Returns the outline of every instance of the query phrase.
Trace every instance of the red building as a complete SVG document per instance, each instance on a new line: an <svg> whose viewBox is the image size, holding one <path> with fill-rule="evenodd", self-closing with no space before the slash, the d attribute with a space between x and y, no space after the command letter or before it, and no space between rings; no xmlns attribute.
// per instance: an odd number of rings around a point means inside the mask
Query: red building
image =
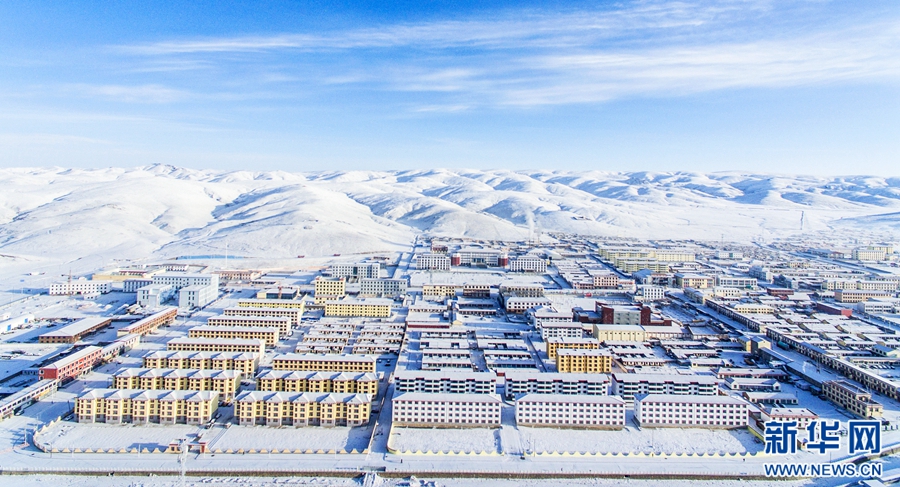
<svg viewBox="0 0 900 487"><path fill-rule="evenodd" d="M49 365L39 369L39 377L41 380L48 379L57 379L62 382L75 377L85 371L92 370L95 365L101 361L102 355L102 348L95 346L88 346L57 361Z"/></svg>

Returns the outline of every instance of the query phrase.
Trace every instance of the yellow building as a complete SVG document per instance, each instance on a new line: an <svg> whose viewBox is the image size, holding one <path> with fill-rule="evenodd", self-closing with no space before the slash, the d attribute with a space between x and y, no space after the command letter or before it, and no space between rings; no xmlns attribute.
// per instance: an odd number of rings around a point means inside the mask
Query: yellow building
<svg viewBox="0 0 900 487"><path fill-rule="evenodd" d="M203 325L189 329L189 338L231 339L263 339L267 347L273 347L277 344L279 337L279 329L272 327L230 326L215 326Z"/></svg>
<svg viewBox="0 0 900 487"><path fill-rule="evenodd" d="M140 424L154 423L165 424L204 424L211 420L218 407L219 395L217 391L195 391L181 390L177 391L132 389L128 390L114 389L94 389L84 392L75 399L75 414L79 423Z"/></svg>
<svg viewBox="0 0 900 487"><path fill-rule="evenodd" d="M366 394L269 392L265 391L248 391L239 395L235 403L235 414L241 425L296 426L348 426L353 427L368 424L371 413L371 396Z"/></svg>
<svg viewBox="0 0 900 487"><path fill-rule="evenodd" d="M557 351L557 366L558 372L565 373L611 373L612 361L612 355L608 351L596 349L561 349Z"/></svg>
<svg viewBox="0 0 900 487"><path fill-rule="evenodd" d="M300 323L304 309L303 307L295 308L252 307L231 307L223 310L224 316L255 317L284 317L289 318L291 324L296 325Z"/></svg>
<svg viewBox="0 0 900 487"><path fill-rule="evenodd" d="M113 374L112 381L114 388L121 389L184 390L207 391L219 391L221 401L230 402L237 392L243 375L240 371L232 370L188 369L124 368Z"/></svg>
<svg viewBox="0 0 900 487"><path fill-rule="evenodd" d="M600 324L594 324L593 329L593 336L599 342L619 341L642 342L646 340L646 332L645 328L639 325L628 325L612 324L608 325Z"/></svg>
<svg viewBox="0 0 900 487"><path fill-rule="evenodd" d="M318 276L314 281L315 300L315 304L324 304L326 301L340 299L346 296L346 283L344 278L334 279L326 279Z"/></svg>
<svg viewBox="0 0 900 487"><path fill-rule="evenodd" d="M376 372L376 361L374 357L355 355L333 354L278 354L272 358L272 370L281 370L312 371L331 372Z"/></svg>
<svg viewBox="0 0 900 487"><path fill-rule="evenodd" d="M152 351L143 356L143 367L147 368L176 369L191 369L234 370L241 371L244 376L252 376L257 370L260 356L254 353L238 352L159 351Z"/></svg>
<svg viewBox="0 0 900 487"><path fill-rule="evenodd" d="M452 298L456 296L457 292L457 286L453 285L427 284L422 286L423 297L427 299L437 299Z"/></svg>
<svg viewBox="0 0 900 487"><path fill-rule="evenodd" d="M256 389L260 391L286 392L357 393L377 395L379 382L377 375L373 373L321 372L313 372L282 370L269 370L264 372L256 378Z"/></svg>
<svg viewBox="0 0 900 487"><path fill-rule="evenodd" d="M290 317L249 316L215 316L207 319L207 325L214 326L241 326L264 327L276 327L282 336L286 336L290 333L291 325Z"/></svg>
<svg viewBox="0 0 900 487"><path fill-rule="evenodd" d="M549 360L556 360L557 356L557 351L561 349L600 349L600 341L590 338L574 338L552 337L547 339L546 344L546 352Z"/></svg>
<svg viewBox="0 0 900 487"><path fill-rule="evenodd" d="M273 299L241 299L237 301L238 307L255 308L266 308L289 309L301 309L301 314L305 307L305 301L301 300Z"/></svg>
<svg viewBox="0 0 900 487"><path fill-rule="evenodd" d="M392 301L387 299L368 298L366 299L346 299L338 301L327 301L325 304L325 317L363 317L386 318L391 317L391 309Z"/></svg>
<svg viewBox="0 0 900 487"><path fill-rule="evenodd" d="M167 350L172 351L197 351L220 352L243 352L256 353L262 356L265 352L266 342L261 339L222 339L200 338L189 338L179 338L173 339L167 342Z"/></svg>

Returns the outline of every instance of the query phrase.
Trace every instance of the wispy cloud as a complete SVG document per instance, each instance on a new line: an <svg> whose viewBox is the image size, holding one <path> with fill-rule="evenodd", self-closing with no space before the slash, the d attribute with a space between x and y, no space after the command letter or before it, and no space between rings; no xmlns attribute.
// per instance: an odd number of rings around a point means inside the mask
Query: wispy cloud
<svg viewBox="0 0 900 487"><path fill-rule="evenodd" d="M154 84L150 85L100 85L76 84L69 87L70 91L91 97L96 97L114 101L134 103L169 103L185 99L189 94L185 91Z"/></svg>

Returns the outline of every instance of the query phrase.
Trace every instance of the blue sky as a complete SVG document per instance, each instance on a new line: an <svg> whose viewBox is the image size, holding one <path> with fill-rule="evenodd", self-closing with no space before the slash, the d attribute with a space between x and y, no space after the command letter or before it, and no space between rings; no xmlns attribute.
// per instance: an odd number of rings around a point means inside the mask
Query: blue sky
<svg viewBox="0 0 900 487"><path fill-rule="evenodd" d="M784 0L587 2L357 2L291 2L25 1L0 1L0 166L107 167L161 163L200 168L273 170L398 169L421 167L510 168L514 169L756 171L787 173L900 175L900 3L893 1Z"/></svg>

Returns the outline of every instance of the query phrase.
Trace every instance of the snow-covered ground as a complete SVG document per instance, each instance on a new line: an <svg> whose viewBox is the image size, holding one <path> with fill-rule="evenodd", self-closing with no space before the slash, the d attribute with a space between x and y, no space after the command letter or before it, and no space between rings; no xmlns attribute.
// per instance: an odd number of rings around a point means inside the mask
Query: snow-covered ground
<svg viewBox="0 0 900 487"><path fill-rule="evenodd" d="M400 451L418 451L489 452L498 452L500 448L500 440L499 429L467 428L411 428L395 427L392 431L392 436L390 446Z"/></svg>
<svg viewBox="0 0 900 487"><path fill-rule="evenodd" d="M714 430L669 428L636 430L634 427L615 431L600 431L564 429L518 427L520 445L535 452L628 453L632 452L657 453L734 453L757 452L764 446L748 430Z"/></svg>
<svg viewBox="0 0 900 487"><path fill-rule="evenodd" d="M98 423L92 424L81 424L69 421L63 421L52 426L39 436L39 441L43 444L59 450L68 449L73 450L77 448L82 450L89 449L95 450L101 448L105 450L113 449L118 450L122 448L129 449L135 448L152 450L156 447L163 451L172 442L188 436L192 437L198 433L198 427L185 425L115 425Z"/></svg>
<svg viewBox="0 0 900 487"><path fill-rule="evenodd" d="M208 446L212 449L226 451L230 449L234 451L241 449L248 450L253 449L258 451L262 449L295 450L334 450L338 451L345 450L350 451L354 449L361 451L367 447L372 432L371 427L350 428L346 427L286 427L280 428L264 426L245 426L233 425Z"/></svg>

